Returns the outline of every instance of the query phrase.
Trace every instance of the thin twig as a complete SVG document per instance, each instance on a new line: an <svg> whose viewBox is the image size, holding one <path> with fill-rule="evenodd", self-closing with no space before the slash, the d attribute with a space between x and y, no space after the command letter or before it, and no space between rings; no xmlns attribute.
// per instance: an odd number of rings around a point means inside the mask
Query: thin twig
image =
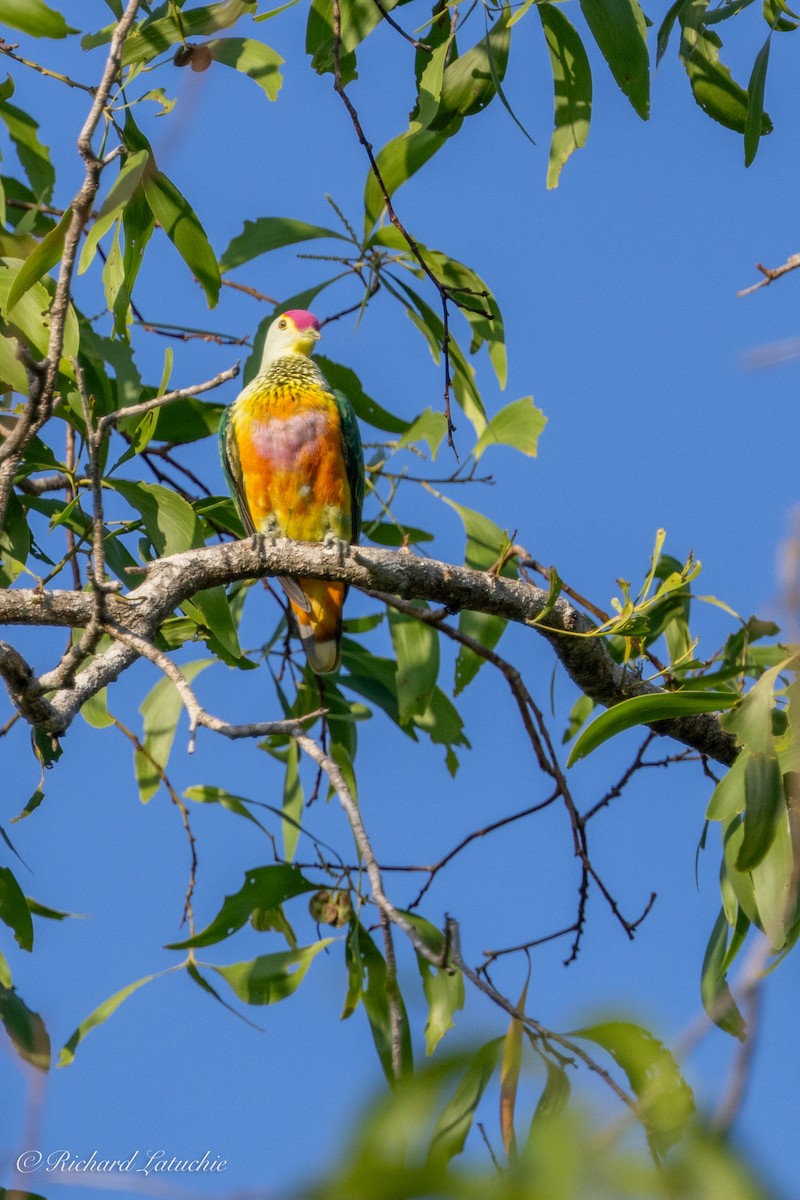
<svg viewBox="0 0 800 1200"><path fill-rule="evenodd" d="M742 297L768 286L777 279L795 270L800 268L800 254L794 254L788 258L784 264L776 268L769 268L760 263L756 263L756 268L765 277L756 283L738 292L737 296Z"/></svg>

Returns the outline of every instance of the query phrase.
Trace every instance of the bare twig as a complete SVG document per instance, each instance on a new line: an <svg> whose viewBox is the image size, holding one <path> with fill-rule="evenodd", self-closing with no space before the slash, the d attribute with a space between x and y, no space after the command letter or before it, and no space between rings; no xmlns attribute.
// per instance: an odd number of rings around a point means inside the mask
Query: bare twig
<svg viewBox="0 0 800 1200"><path fill-rule="evenodd" d="M762 280L736 293L741 298L769 285L777 279L795 270L800 268L800 254L794 254L788 258L786 262L777 268L769 268L760 263L756 263L756 268L763 276Z"/></svg>
<svg viewBox="0 0 800 1200"><path fill-rule="evenodd" d="M100 438L113 425L125 419L142 415L165 406L177 400L202 394L216 388L237 376L239 372L239 364L237 363L204 383L181 388L144 402L116 410L102 417L98 424L97 434Z"/></svg>

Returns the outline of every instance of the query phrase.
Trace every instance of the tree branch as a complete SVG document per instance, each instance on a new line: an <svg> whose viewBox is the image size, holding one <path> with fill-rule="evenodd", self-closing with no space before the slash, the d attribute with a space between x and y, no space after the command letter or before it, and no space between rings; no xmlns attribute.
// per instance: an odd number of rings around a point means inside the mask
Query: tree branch
<svg viewBox="0 0 800 1200"><path fill-rule="evenodd" d="M452 610L462 608L498 615L531 628L549 641L563 665L580 689L606 707L632 696L657 693L661 690L613 661L600 638L573 636L592 632L591 622L561 597L547 615L547 626L535 623L548 603L548 593L532 585L398 551L362 548L341 559L319 544L284 540L254 546L250 540L191 550L152 562L141 569L147 580L124 597L109 595L106 599L108 618L148 640L175 607L198 591L239 580L270 575L305 576L348 583L361 589L386 591L407 599L423 598L443 603ZM13 589L0 593L0 624L86 627L94 609L93 596L71 592ZM56 735L66 729L84 701L114 679L139 656L130 646L116 645L95 658L75 680L74 686L51 698L55 715L46 727ZM731 765L737 754L735 738L723 730L716 715L703 714L655 723L654 732L674 738L724 765Z"/></svg>

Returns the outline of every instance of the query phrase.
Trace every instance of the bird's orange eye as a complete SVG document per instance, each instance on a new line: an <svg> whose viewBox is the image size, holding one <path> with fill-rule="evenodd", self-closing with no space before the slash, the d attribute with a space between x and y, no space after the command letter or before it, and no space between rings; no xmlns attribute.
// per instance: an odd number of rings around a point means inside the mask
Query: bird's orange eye
<svg viewBox="0 0 800 1200"><path fill-rule="evenodd" d="M285 329L287 326L287 322L285 319L281 318L278 323L278 327L281 329Z"/></svg>

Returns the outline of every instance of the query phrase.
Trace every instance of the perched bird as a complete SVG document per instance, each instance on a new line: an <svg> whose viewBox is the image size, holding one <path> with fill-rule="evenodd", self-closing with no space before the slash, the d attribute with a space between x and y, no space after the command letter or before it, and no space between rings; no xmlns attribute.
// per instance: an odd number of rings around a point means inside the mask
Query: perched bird
<svg viewBox="0 0 800 1200"><path fill-rule="evenodd" d="M365 479L361 438L353 408L344 394L331 388L310 355L320 336L318 319L306 310L289 310L278 317L269 326L259 373L225 412L219 429L223 471L245 528L253 535L334 544L356 544L359 538ZM340 582L279 577L295 616L308 663L317 675L332 672L339 667L343 605L348 588Z"/></svg>

